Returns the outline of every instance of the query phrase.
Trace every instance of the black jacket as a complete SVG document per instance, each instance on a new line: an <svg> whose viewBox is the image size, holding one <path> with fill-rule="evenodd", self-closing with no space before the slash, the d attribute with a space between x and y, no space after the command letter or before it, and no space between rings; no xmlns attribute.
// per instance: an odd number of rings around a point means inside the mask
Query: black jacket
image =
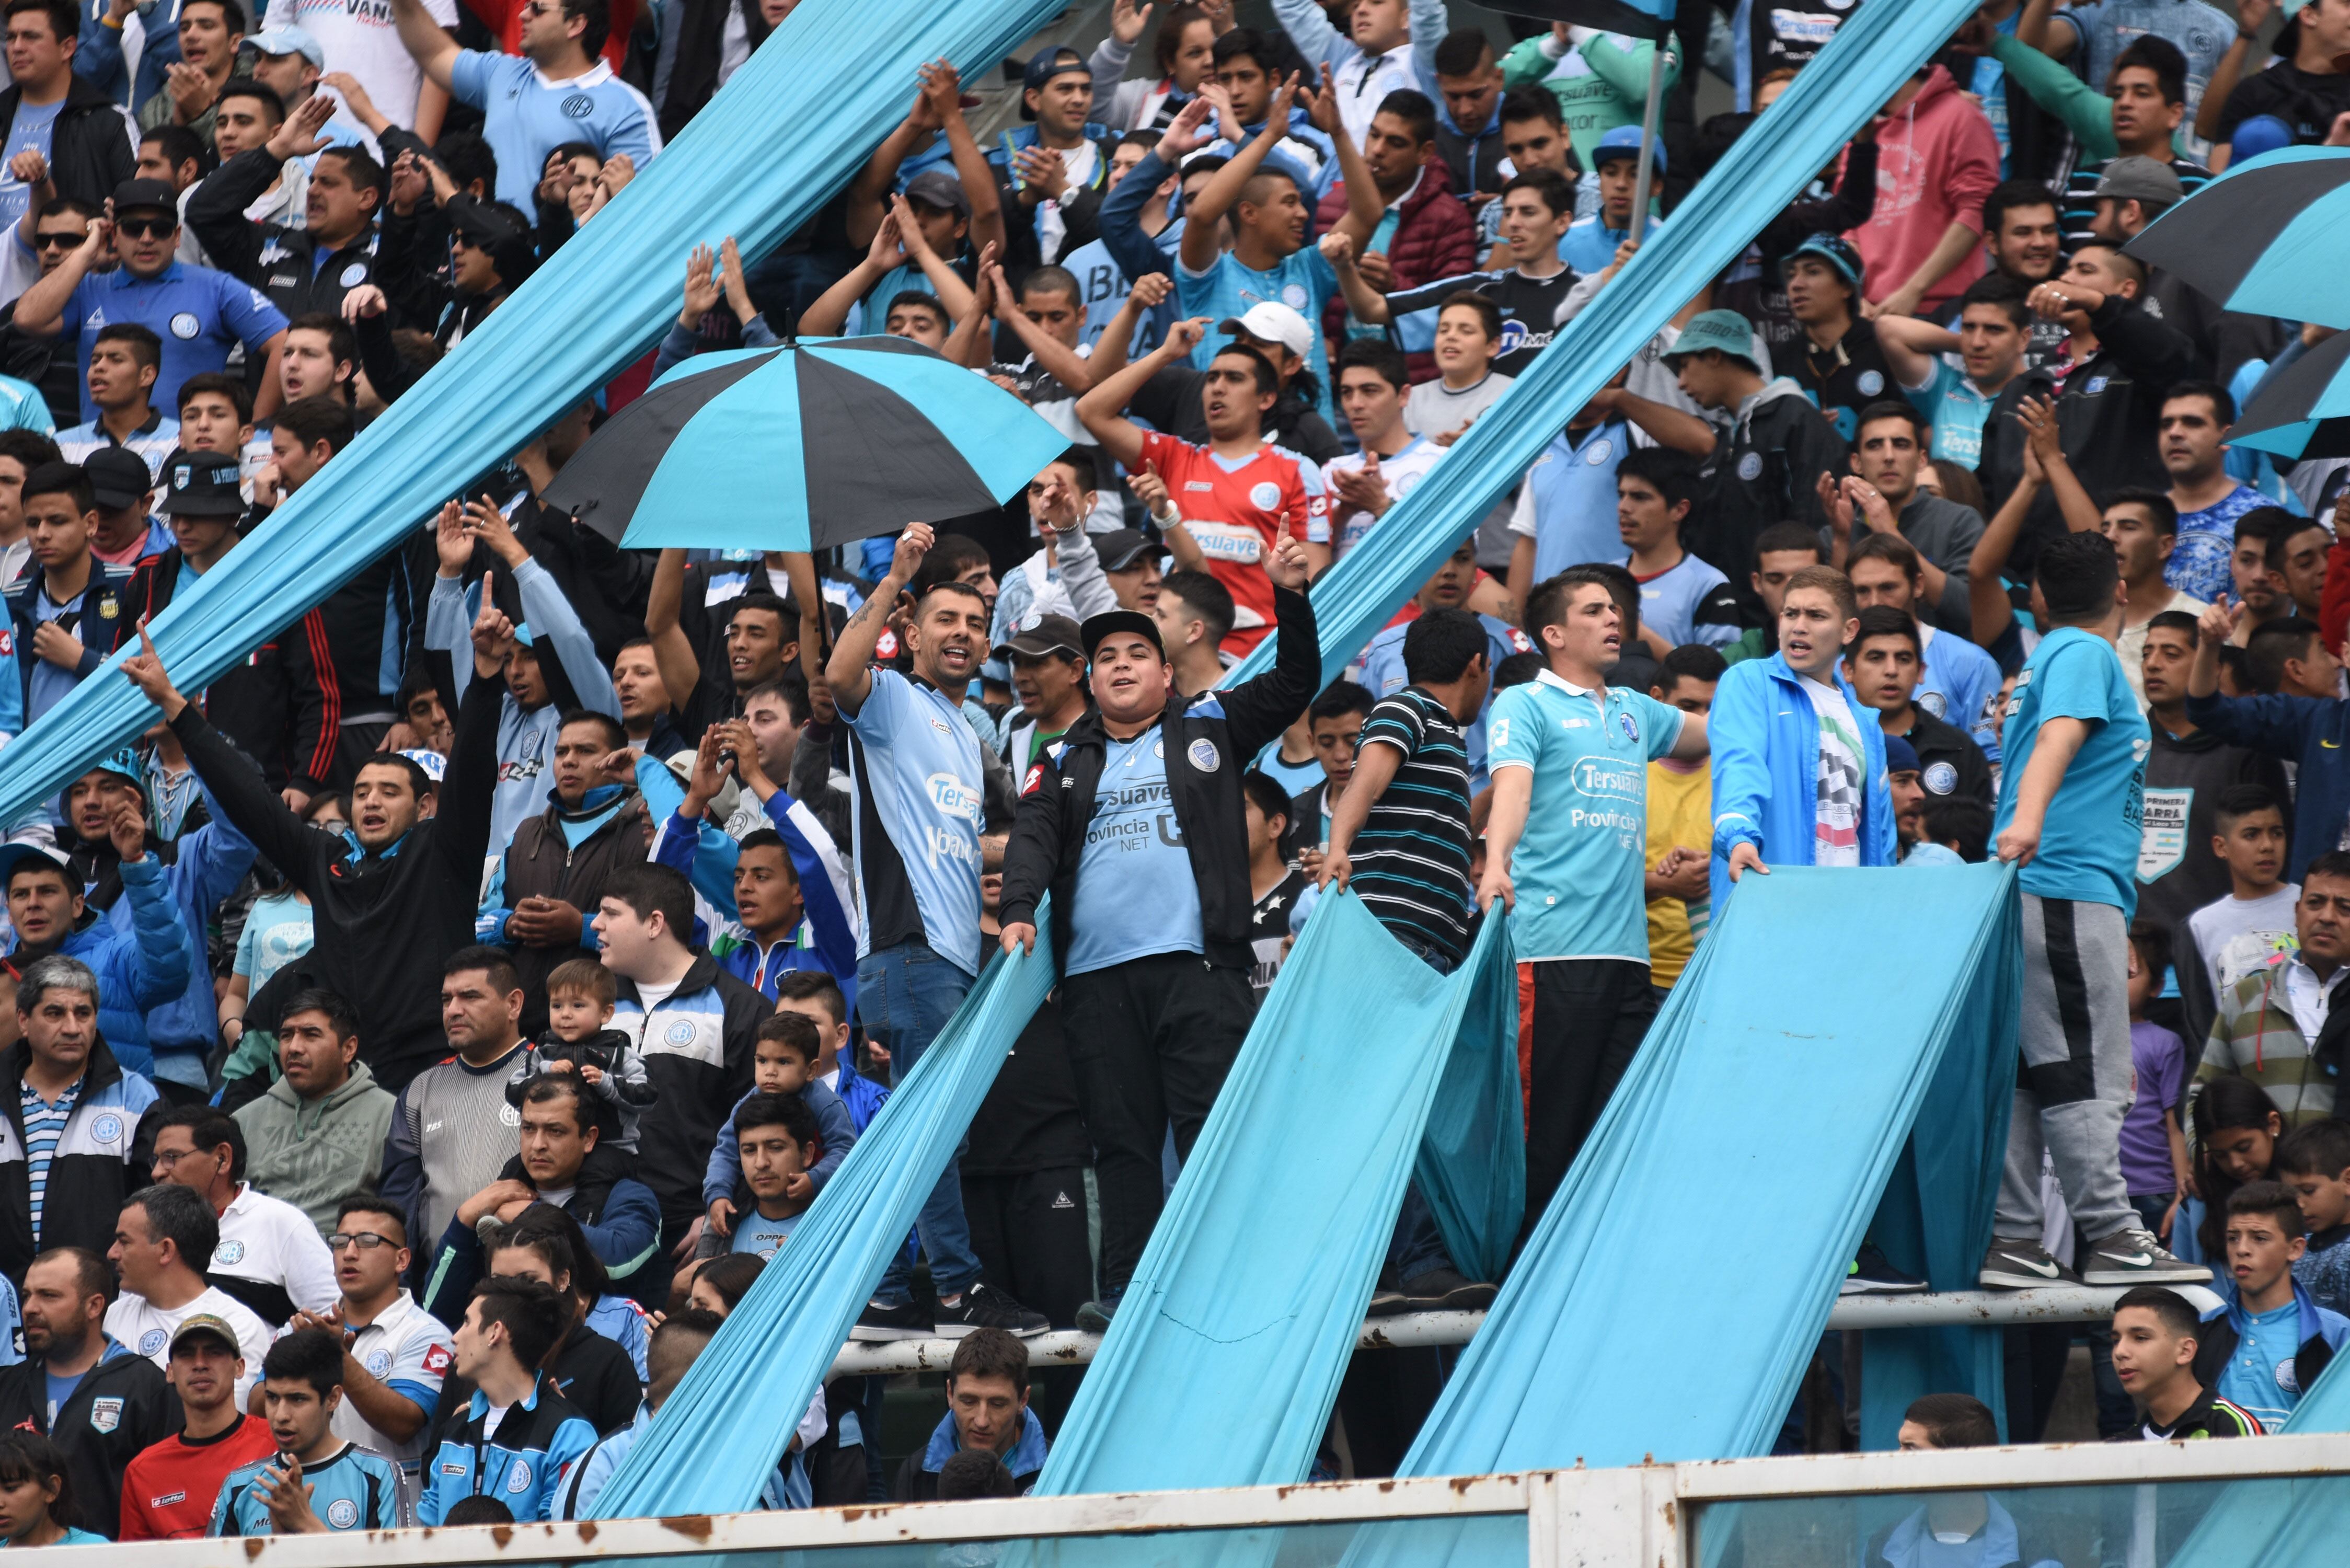
<svg viewBox="0 0 2350 1568"><path fill-rule="evenodd" d="M2002 390L1985 421L1978 472L1994 514L2018 483L2022 472L2023 431L2013 416L2024 397L2054 398L2062 451L2091 496L2108 496L2126 485L2168 489L2168 479L2159 459L2157 429L2162 401L2173 385L2196 374L2196 350L2185 335L2129 300L2109 296L2090 318L2099 349L2064 378L2061 390L2046 370L2020 374ZM2006 568L2011 577L2027 578L2042 540L2059 537L2065 529L2052 488L2044 486L2034 501Z"/></svg>
<svg viewBox="0 0 2350 1568"><path fill-rule="evenodd" d="M619 867L649 859L654 830L643 799L632 791L611 817L575 846L567 842L563 830L564 809L556 803L519 825L504 854L505 904L510 909L533 895L568 901L590 922L596 917L606 881ZM514 955L525 989L524 1031L537 1035L547 1024L546 978L559 964L588 952L577 940L542 946L526 944L509 935L504 943Z"/></svg>
<svg viewBox="0 0 2350 1568"><path fill-rule="evenodd" d="M753 1089L756 1029L776 1008L763 993L722 970L714 959L701 951L670 997L641 1024L630 1026L626 1015L642 1009L635 981L620 978L621 1018L615 1023L637 1034L657 1099L639 1117L638 1169L661 1205L664 1234L677 1237L704 1210L700 1193L710 1153L736 1103Z"/></svg>
<svg viewBox="0 0 2350 1568"><path fill-rule="evenodd" d="M122 1204L130 1193L149 1184L153 1138L152 1112L166 1107L142 1078L124 1072L101 1035L92 1044L75 1104L52 1155L42 1209L40 1248L82 1246L104 1256L110 1246ZM0 1273L18 1282L36 1255L29 1178L20 1093L32 1051L22 1039L0 1052Z"/></svg>
<svg viewBox="0 0 2350 1568"><path fill-rule="evenodd" d="M79 640L84 650L74 674L77 682L98 671L131 622L122 612L134 568L114 565L92 556L87 584L74 609L57 622ZM40 622L37 596L45 591L45 569L34 559L5 594L12 619L17 670L29 710L31 679L38 656L35 651L35 632Z"/></svg>
<svg viewBox="0 0 2350 1568"><path fill-rule="evenodd" d="M1995 807L1995 793L1989 763L1979 745L1963 731L1912 703L1913 722L1907 737L1921 763L1920 781L1929 800L1956 797L1975 800L1988 808Z"/></svg>
<svg viewBox="0 0 2350 1568"><path fill-rule="evenodd" d="M213 725L257 763L273 788L292 784L314 795L324 788L335 762L339 735L339 690L319 677L321 663L331 664L327 624L321 613L313 609L254 650L244 661L218 677L197 699ZM134 628L170 606L181 572L183 553L175 546L139 565L123 600L123 624Z"/></svg>
<svg viewBox="0 0 2350 1568"><path fill-rule="evenodd" d="M189 199L184 220L215 266L265 294L289 319L312 312L340 313L343 297L352 288L373 280L374 232L371 225L353 243L318 260L318 242L304 228L253 222L244 212L280 176L284 163L264 146L237 155L203 180Z"/></svg>
<svg viewBox="0 0 2350 1568"><path fill-rule="evenodd" d="M1251 894L1242 778L1252 758L1301 715L1321 685L1321 663L1314 612L1305 595L1274 588L1277 640L1274 668L1238 686L1170 700L1161 715L1170 802L1199 887L1204 954L1209 962L1247 971L1253 963ZM1004 857L1001 919L1005 925L1035 922L1036 906L1049 887L1053 896L1055 963L1066 961L1077 872L1105 761L1107 737L1098 711L1088 711L1031 767L1022 784L1022 797Z"/></svg>
<svg viewBox="0 0 2350 1568"><path fill-rule="evenodd" d="M43 1361L35 1355L0 1371L0 1427L48 1435L62 1451L76 1501L76 1526L113 1539L119 1534L120 1483L129 1461L141 1450L182 1428L185 1421L179 1399L151 1359L120 1348L90 1369L59 1407L53 1427L47 1417L47 1391Z"/></svg>
<svg viewBox="0 0 2350 1568"><path fill-rule="evenodd" d="M1843 473L1848 449L1829 421L1812 405L1792 379L1783 377L1770 382L1752 410L1723 433L1700 472L1711 504L1692 514L1682 543L1739 587L1739 600L1751 624L1762 624L1762 604L1751 587L1756 540L1765 529L1783 521L1796 521L1819 529L1827 524L1815 490L1821 473Z"/></svg>
<svg viewBox="0 0 2350 1568"><path fill-rule="evenodd" d="M191 704L172 724L188 756L224 814L291 882L308 895L317 917L317 938L309 962L367 1021L361 1054L384 1087L396 1095L416 1073L447 1054L439 1005L439 982L445 956L474 942L474 918L490 828L490 808L497 765L496 726L504 691L500 682L476 680L455 717L455 740L441 789L438 815L421 821L386 855L357 854L343 838L303 825L256 772Z"/></svg>
<svg viewBox="0 0 2350 1568"><path fill-rule="evenodd" d="M738 8L745 25L749 47L754 54L773 30L756 0L685 0L671 9L678 34L663 100L656 109L663 143L674 139L718 89L718 74L727 13Z"/></svg>
<svg viewBox="0 0 2350 1568"><path fill-rule="evenodd" d="M106 93L78 74L70 78L67 96L53 127L47 169L57 193L100 208L120 184L134 176L136 148L123 112ZM0 124L12 124L22 101L22 89L13 85L0 92Z"/></svg>

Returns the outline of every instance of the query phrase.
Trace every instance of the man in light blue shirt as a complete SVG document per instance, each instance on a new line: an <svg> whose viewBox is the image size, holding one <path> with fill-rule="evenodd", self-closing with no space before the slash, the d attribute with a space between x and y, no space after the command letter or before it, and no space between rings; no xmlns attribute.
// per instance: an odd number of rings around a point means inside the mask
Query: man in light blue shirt
<svg viewBox="0 0 2350 1568"><path fill-rule="evenodd" d="M1881 316L1875 322L1877 339L1901 390L1932 429L1929 456L1973 469L1981 461L1984 423L2002 391L2023 368L2024 351L2032 340L2022 286L1996 270L1972 284L1960 297L1956 332L1911 317Z"/></svg>
<svg viewBox="0 0 2350 1568"><path fill-rule="evenodd" d="M2135 910L2149 731L2114 650L2125 614L2117 556L2104 535L2079 532L2045 543L2035 566L2048 628L2019 675L2003 726L2005 759L1995 825L1998 858L2021 866L2024 957L2019 1038L2022 1073L2013 1095L2005 1169L1980 1282L1995 1289L2070 1282L2074 1277L2042 1248L2041 1172L2047 1149L2079 1235L2079 1281L2089 1285L2201 1282L2210 1272L2167 1252L2131 1209L2119 1165L2118 1131L2135 1094L2126 993L2127 923Z"/></svg>
<svg viewBox="0 0 2350 1568"><path fill-rule="evenodd" d="M1622 618L1607 576L1588 567L1573 567L1544 582L1526 605L1525 622L1549 665L1534 681L1502 691L1489 711L1487 764L1493 779L1486 867L1476 901L1487 909L1499 898L1509 909L1515 953L1533 973L1525 1224L1534 1227L1629 1064L1658 1004L1650 982L1645 885L1648 763L1668 756L1686 760L1708 755L1707 721L1637 692L1607 685L1603 674L1622 651Z"/></svg>
<svg viewBox="0 0 2350 1568"><path fill-rule="evenodd" d="M525 213L535 210L535 194L548 153L564 142L588 141L606 159L626 154L641 172L660 148L656 113L643 95L619 79L600 56L610 26L610 0L532 0L522 8L521 57L461 48L419 0L392 0L393 16L402 42L430 80L484 114L483 134L495 154L498 172L497 198Z"/></svg>
<svg viewBox="0 0 2350 1568"><path fill-rule="evenodd" d="M1269 299L1287 306L1309 322L1318 322L1337 284L1336 274L1311 238L1312 203L1296 184L1264 167L1287 125L1292 92L1285 88L1274 94L1263 130L1235 153L1191 202L1176 265L1177 317L1206 317L1211 323L1245 317L1253 305ZM1350 207L1331 232L1346 234L1358 253L1385 213L1372 176L1351 139L1339 136L1335 156L1345 179ZM1330 378L1324 336L1316 331L1309 346L1308 365L1323 389L1321 412L1330 418ZM1178 161L1196 147L1195 133L1170 127L1157 149L1159 157ZM1326 130L1336 125L1335 102L1327 94L1315 97L1312 112ZM1208 369L1219 349L1222 338L1211 334L1191 356L1196 368ZM1220 249L1221 221L1229 213L1234 242L1229 251Z"/></svg>
<svg viewBox="0 0 2350 1568"><path fill-rule="evenodd" d="M930 586L899 635L911 659L911 675L872 664L888 617L936 540L931 526L914 522L898 537L888 572L837 639L826 672L842 719L851 732L850 763L856 805L854 848L863 919L857 981L859 1010L869 1032L888 1052L893 1085L903 1081L959 1006L976 978L982 960L980 884L984 776L979 740L958 704L990 649L988 606L975 587L951 579ZM914 1303L905 1254L898 1253L851 1335L860 1341L958 1336L985 1326L1026 1335L1043 1332L1048 1321L983 1281L963 1211L956 1163L949 1159L916 1221L940 1303L935 1318Z"/></svg>
<svg viewBox="0 0 2350 1568"><path fill-rule="evenodd" d="M1638 126L1620 126L1602 135L1591 154L1600 187L1600 211L1570 225L1561 245L1561 255L1574 272L1586 276L1595 275L1612 265L1618 248L1633 233L1633 211L1661 194L1666 166L1665 151L1660 141L1654 149L1650 192L1647 199L1636 199L1640 131ZM1662 222L1652 214L1645 217L1644 234L1654 232Z"/></svg>

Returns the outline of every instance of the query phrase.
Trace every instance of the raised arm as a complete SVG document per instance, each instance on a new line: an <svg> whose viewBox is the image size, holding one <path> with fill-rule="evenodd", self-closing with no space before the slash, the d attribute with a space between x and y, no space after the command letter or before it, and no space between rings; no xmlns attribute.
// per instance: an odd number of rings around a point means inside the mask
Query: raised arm
<svg viewBox="0 0 2350 1568"><path fill-rule="evenodd" d="M858 613L844 627L827 665L826 677L838 709L853 719L872 688L871 662L877 644L902 590L910 583L936 539L928 524L911 522L898 538L889 570Z"/></svg>
<svg viewBox="0 0 2350 1568"><path fill-rule="evenodd" d="M432 17L421 0L391 0L394 22L401 43L432 85L447 91L452 86L452 71L461 49L453 38Z"/></svg>
<svg viewBox="0 0 2350 1568"><path fill-rule="evenodd" d="M850 310L889 275L909 259L896 215L885 211L869 239L867 255L814 302L801 317L800 332L812 337L837 336L843 331Z"/></svg>
<svg viewBox="0 0 2350 1568"><path fill-rule="evenodd" d="M1152 375L1186 358L1204 337L1211 321L1204 316L1176 323L1160 347L1140 359L1099 380L1077 400L1076 411L1080 421L1102 447L1122 467L1132 469L1140 460L1144 448L1143 431L1122 412Z"/></svg>
<svg viewBox="0 0 2350 1568"><path fill-rule="evenodd" d="M1913 317L1883 315L1877 317L1873 324L1877 342L1898 385L1906 389L1921 389L1932 380L1938 355L1959 349L1959 335L1934 324Z"/></svg>
<svg viewBox="0 0 2350 1568"><path fill-rule="evenodd" d="M110 244L111 223L102 218L90 218L84 244L68 253L57 269L30 284L15 305L13 325L30 337L53 337L62 330L64 315L78 285L88 273L97 268Z"/></svg>
<svg viewBox="0 0 2350 1568"><path fill-rule="evenodd" d="M1001 204L1000 189L993 171L973 136L962 109L960 79L951 67L941 64L925 70L925 88L946 136L955 172L971 206L967 233L969 243L975 251L992 244L1003 254L1007 237Z"/></svg>
<svg viewBox="0 0 2350 1568"><path fill-rule="evenodd" d="M1004 324L1031 353L1040 368L1071 390L1082 394L1092 387L1095 374L1087 359L1033 322L1022 311L1001 266L991 263L985 274L994 289L995 319Z"/></svg>
<svg viewBox="0 0 2350 1568"><path fill-rule="evenodd" d="M1194 275L1205 273L1219 258L1218 225L1238 202L1242 193L1286 130L1288 109L1296 94L1299 80L1293 75L1274 94L1263 130L1238 150L1189 204L1178 258L1182 267Z"/></svg>
<svg viewBox="0 0 2350 1568"><path fill-rule="evenodd" d="M1371 326L1390 323L1393 315L1387 297L1364 276L1355 260L1355 243L1351 235L1336 225L1316 242L1325 259L1330 264L1350 312L1359 320Z"/></svg>
<svg viewBox="0 0 2350 1568"><path fill-rule="evenodd" d="M1367 244L1385 215L1385 202L1358 146L1340 120L1331 68L1326 62L1321 68L1319 85L1308 100L1309 118L1333 142L1348 200L1347 214L1332 226L1332 234L1345 234L1357 248ZM1286 127L1286 112L1268 116L1268 130Z"/></svg>
<svg viewBox="0 0 2350 1568"><path fill-rule="evenodd" d="M701 670L698 653L680 625L685 567L683 549L674 548L661 550L648 591L646 628L661 679L674 707L682 708L701 683Z"/></svg>

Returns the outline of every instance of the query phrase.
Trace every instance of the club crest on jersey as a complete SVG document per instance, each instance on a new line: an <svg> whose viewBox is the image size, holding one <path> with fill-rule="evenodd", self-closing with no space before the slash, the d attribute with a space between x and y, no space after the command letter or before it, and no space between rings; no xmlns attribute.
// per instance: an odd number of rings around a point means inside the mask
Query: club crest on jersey
<svg viewBox="0 0 2350 1568"><path fill-rule="evenodd" d="M1214 773L1220 765L1221 759L1219 750L1211 741L1202 737L1192 742L1187 751L1188 759L1195 769L1203 773Z"/></svg>
<svg viewBox="0 0 2350 1568"><path fill-rule="evenodd" d="M349 1530L357 1524L359 1518L358 1507L355 1501L348 1498L336 1500L328 1510L327 1520L331 1528L338 1530Z"/></svg>
<svg viewBox="0 0 2350 1568"><path fill-rule="evenodd" d="M119 1397L95 1398L92 1403L88 1422L92 1429L101 1434L111 1434L120 1426L126 1399ZM156 1329L141 1339L141 1354L151 1355L154 1352L146 1348L146 1337L161 1338L161 1331Z"/></svg>
<svg viewBox="0 0 2350 1568"><path fill-rule="evenodd" d="M1271 482L1259 482L1251 487L1249 497L1252 504L1262 510L1272 510L1279 504L1281 494L1279 487Z"/></svg>

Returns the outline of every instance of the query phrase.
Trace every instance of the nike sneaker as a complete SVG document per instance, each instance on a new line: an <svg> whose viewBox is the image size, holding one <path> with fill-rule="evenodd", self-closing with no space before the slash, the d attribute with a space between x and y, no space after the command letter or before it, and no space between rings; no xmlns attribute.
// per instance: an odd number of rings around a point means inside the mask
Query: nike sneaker
<svg viewBox="0 0 2350 1568"><path fill-rule="evenodd" d="M2035 1240L1994 1238L1987 1251L1978 1279L1983 1287L2000 1289L2025 1289L2079 1284L2082 1281L2062 1264Z"/></svg>
<svg viewBox="0 0 2350 1568"><path fill-rule="evenodd" d="M2084 1283L2095 1286L2126 1286L2207 1282L2213 1277L2210 1269L2181 1261L2162 1247L2153 1234L2139 1226L2129 1226L2092 1245L2084 1257L2081 1274Z"/></svg>

